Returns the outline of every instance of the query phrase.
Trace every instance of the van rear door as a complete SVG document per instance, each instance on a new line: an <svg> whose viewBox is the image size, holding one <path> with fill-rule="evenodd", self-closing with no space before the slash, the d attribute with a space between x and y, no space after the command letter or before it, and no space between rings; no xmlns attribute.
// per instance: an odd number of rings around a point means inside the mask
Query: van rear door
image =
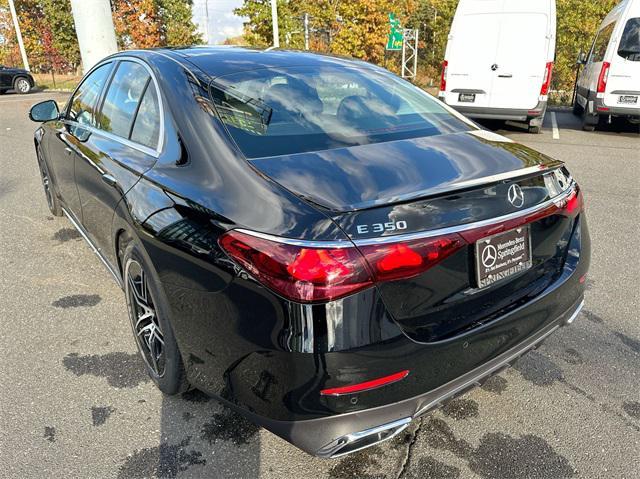
<svg viewBox="0 0 640 479"><path fill-rule="evenodd" d="M609 107L635 109L640 108L640 15L636 17L631 17L625 23L612 54L604 102L605 106Z"/></svg>
<svg viewBox="0 0 640 479"><path fill-rule="evenodd" d="M447 54L448 65L447 82L445 101L448 105L457 106L488 107L494 75L491 67L495 62L496 52L498 48L500 27L500 15L477 12L465 9L457 14L449 41L449 46ZM489 4L501 4L502 2L489 0L479 4L485 7ZM472 2L467 2L459 8L473 6Z"/></svg>
<svg viewBox="0 0 640 479"><path fill-rule="evenodd" d="M550 42L554 40L550 27L549 15L545 13L518 12L501 14L500 33L497 49L495 77L493 81L489 104L490 108L521 109L532 109L537 106L544 78L547 61L552 61L549 57Z"/></svg>

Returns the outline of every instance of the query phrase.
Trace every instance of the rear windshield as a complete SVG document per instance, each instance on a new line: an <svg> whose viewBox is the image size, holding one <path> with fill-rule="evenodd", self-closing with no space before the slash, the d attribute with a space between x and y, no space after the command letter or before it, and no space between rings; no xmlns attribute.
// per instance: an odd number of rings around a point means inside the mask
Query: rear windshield
<svg viewBox="0 0 640 479"><path fill-rule="evenodd" d="M629 19L622 34L618 51L618 55L628 60L637 62L640 61L640 18Z"/></svg>
<svg viewBox="0 0 640 479"><path fill-rule="evenodd" d="M215 79L210 86L210 93L218 113L234 140L247 158L255 158L298 153L459 132L473 129L470 125L449 113L425 92L391 74L365 69L338 67L293 67L256 70L228 75Z"/></svg>

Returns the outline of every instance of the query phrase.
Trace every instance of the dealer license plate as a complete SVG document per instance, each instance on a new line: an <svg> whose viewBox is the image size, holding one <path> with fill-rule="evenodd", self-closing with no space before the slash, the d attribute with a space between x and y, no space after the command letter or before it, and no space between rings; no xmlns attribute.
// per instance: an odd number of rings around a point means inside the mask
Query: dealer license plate
<svg viewBox="0 0 640 479"><path fill-rule="evenodd" d="M483 288L508 278L531 268L532 264L530 226L526 225L512 230L484 238L476 242L475 251L477 284L479 288Z"/></svg>

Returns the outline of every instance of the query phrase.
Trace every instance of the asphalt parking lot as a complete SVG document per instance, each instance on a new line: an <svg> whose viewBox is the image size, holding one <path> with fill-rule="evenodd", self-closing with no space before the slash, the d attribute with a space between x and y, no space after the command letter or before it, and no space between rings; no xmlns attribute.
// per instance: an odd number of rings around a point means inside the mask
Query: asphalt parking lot
<svg viewBox="0 0 640 479"><path fill-rule="evenodd" d="M0 348L3 363L0 369L0 478L138 478L142 477L329 478L637 478L640 468L640 256L638 246L640 211L640 136L635 129L612 125L594 134L581 131L579 123L569 112L558 111L548 116L542 135L530 135L512 126L497 131L566 162L584 190L593 245L593 256L585 310L573 326L563 329L512 368L439 411L424 417L393 441L338 460L315 460L272 434L254 426L197 391L178 397L163 397L148 379L138 358L126 314L124 297L111 277L66 219L52 217L47 209L34 156L32 136L36 126L26 118L29 105L51 96L64 101L65 95L38 93L26 96L6 95L0 97Z"/></svg>

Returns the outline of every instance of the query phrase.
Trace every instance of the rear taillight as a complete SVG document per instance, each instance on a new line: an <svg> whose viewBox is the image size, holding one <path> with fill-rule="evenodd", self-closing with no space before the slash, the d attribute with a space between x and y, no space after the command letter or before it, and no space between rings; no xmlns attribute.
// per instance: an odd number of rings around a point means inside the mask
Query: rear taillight
<svg viewBox="0 0 640 479"><path fill-rule="evenodd" d="M447 81L448 61L444 60L442 64L441 80L440 85L440 92L446 92Z"/></svg>
<svg viewBox="0 0 640 479"><path fill-rule="evenodd" d="M459 235L452 235L418 239L396 243L367 245L359 247L374 273L375 280L380 282L413 277L423 273L463 247L465 243Z"/></svg>
<svg viewBox="0 0 640 479"><path fill-rule="evenodd" d="M603 63L598 79L597 89L597 93L605 93L610 69L611 65L609 62L603 62Z"/></svg>
<svg viewBox="0 0 640 479"><path fill-rule="evenodd" d="M540 95L544 96L548 95L549 92L554 64L553 62L549 62L546 64L542 87L541 88Z"/></svg>
<svg viewBox="0 0 640 479"><path fill-rule="evenodd" d="M426 271L464 246L464 241L457 235L426 238L402 242L362 246L359 250L355 247L314 248L301 246L255 236L239 231L233 230L224 234L219 241L222 248L236 261L259 281L286 298L301 302L318 302L334 300L372 286L374 282L381 282L416 276Z"/></svg>
<svg viewBox="0 0 640 479"><path fill-rule="evenodd" d="M342 297L371 286L374 282L362 256L355 247L333 248L308 248L257 237L243 232L233 230L224 234L219 241L221 247L236 261L259 281L284 297L300 302L330 301Z"/></svg>
<svg viewBox="0 0 640 479"><path fill-rule="evenodd" d="M570 194L561 200L553 202L543 209L511 219L451 234L384 243L384 242L362 245L324 247L308 246L303 242L290 242L284 239L235 230L231 230L220 237L219 244L226 253L257 280L285 298L301 303L324 302L341 298L382 282L411 278L424 273L464 247L484 238L546 218L553 215L574 217L583 210L583 196L577 184Z"/></svg>

